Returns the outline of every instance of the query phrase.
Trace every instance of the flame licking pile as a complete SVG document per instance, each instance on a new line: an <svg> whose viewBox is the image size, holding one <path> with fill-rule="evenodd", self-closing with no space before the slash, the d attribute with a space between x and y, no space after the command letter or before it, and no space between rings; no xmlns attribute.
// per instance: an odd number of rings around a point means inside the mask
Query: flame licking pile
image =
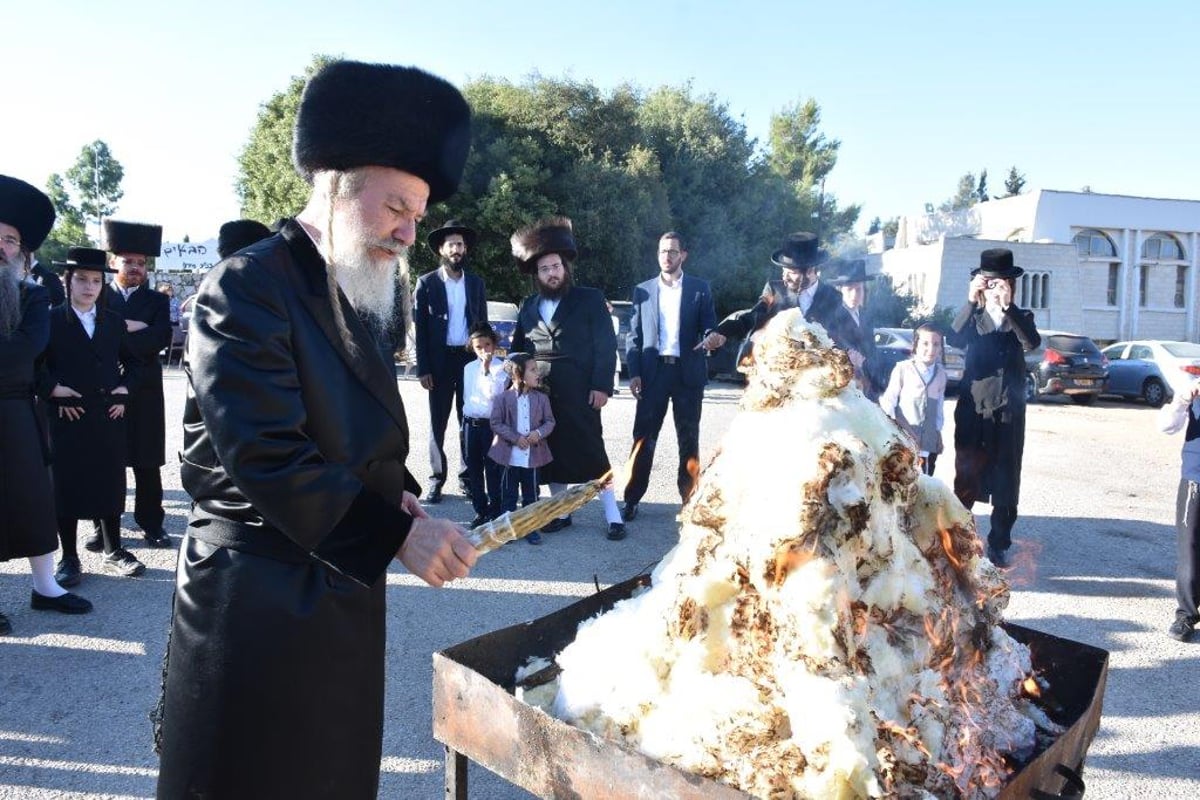
<svg viewBox="0 0 1200 800"><path fill-rule="evenodd" d="M525 698L569 721L687 770L721 780L761 797L993 796L1011 771L1005 757L1024 758L1035 744L1035 726L1054 727L1029 700L1029 651L996 626L1009 595L1002 577L982 555L970 515L943 484L918 473L911 448L898 428L850 384L852 367L819 328L810 328L795 311L776 316L758 344L742 409L682 512L681 543L657 566L650 589L581 626L577 639L558 656L560 678ZM781 457L764 461L763 442Z"/></svg>

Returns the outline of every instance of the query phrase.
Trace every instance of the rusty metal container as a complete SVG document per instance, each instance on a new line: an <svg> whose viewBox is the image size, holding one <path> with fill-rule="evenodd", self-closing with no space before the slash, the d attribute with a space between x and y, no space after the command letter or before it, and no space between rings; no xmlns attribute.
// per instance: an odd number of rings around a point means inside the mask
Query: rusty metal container
<svg viewBox="0 0 1200 800"><path fill-rule="evenodd" d="M723 784L678 769L567 724L515 699L515 671L532 657L551 658L574 639L579 623L608 609L649 581L644 575L609 588L547 616L472 639L434 654L433 719L434 737L446 746L446 797L463 800L467 797L467 758L540 797L617 800L674 798L743 799L750 796ZM1069 729L1015 774L999 795L1006 800L1082 796L1081 772L1085 755L1099 725L1107 671L1107 651L1007 623L1008 633L1031 648L1033 666L1049 680L1056 709L1050 716Z"/></svg>

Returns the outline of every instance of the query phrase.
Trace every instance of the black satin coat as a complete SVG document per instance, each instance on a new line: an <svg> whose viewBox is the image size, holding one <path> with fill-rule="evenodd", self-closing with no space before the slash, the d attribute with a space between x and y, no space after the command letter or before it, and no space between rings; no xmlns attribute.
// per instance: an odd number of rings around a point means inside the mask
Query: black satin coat
<svg viewBox="0 0 1200 800"><path fill-rule="evenodd" d="M563 296L551 320L542 321L538 307L540 295L531 296L523 300L512 342L512 351L532 353L545 365L544 379L557 425L546 441L554 458L546 467L538 470L538 480L543 483L580 483L598 478L611 468L604 445L601 412L588 405L589 391L596 390L612 395L616 360L616 337L603 295L596 289L575 286Z"/></svg>
<svg viewBox="0 0 1200 800"><path fill-rule="evenodd" d="M169 302L167 296L144 285L132 293L128 299L108 285L104 287L102 305L127 320L146 322L147 328L128 335L128 346L140 363L139 387L131 395L127 412L127 466L139 468L156 468L165 464L165 421L163 376L159 353L170 344L172 337Z"/></svg>
<svg viewBox="0 0 1200 800"><path fill-rule="evenodd" d="M189 329L189 390L185 405L182 483L195 502L179 564L165 691L159 797L375 797L382 740L385 571L407 534L412 519L399 508L403 492L420 490L406 469L409 430L393 374L376 355L375 343L339 291L338 298L358 352L349 352L339 336L327 291L325 265L304 229L289 219L275 235L216 265L201 285Z"/></svg>

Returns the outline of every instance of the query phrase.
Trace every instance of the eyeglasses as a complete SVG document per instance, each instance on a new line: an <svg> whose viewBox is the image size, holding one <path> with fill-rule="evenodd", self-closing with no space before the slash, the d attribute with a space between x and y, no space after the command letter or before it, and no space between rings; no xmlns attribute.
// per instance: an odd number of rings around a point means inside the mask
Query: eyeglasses
<svg viewBox="0 0 1200 800"><path fill-rule="evenodd" d="M537 270L539 274L546 274L563 269L563 264L560 262L557 263L549 264L539 266Z"/></svg>
<svg viewBox="0 0 1200 800"><path fill-rule="evenodd" d="M9 235L0 236L0 243L10 247L21 247L21 239L15 236Z"/></svg>

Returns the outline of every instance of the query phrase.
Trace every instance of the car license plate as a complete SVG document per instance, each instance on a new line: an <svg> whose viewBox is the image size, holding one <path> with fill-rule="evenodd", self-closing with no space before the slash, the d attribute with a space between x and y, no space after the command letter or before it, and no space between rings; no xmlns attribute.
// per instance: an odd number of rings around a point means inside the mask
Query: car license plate
<svg viewBox="0 0 1200 800"><path fill-rule="evenodd" d="M1076 384L1083 387L1090 387L1095 384L1095 380L1091 379L1077 379Z"/></svg>

